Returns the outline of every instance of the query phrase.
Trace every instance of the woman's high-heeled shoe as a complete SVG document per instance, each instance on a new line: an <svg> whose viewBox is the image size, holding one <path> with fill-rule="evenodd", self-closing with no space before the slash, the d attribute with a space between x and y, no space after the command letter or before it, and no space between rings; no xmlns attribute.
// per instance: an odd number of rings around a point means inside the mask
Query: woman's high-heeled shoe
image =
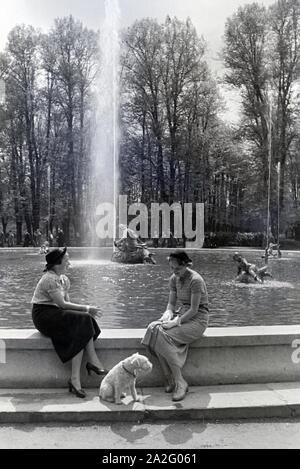
<svg viewBox="0 0 300 469"><path fill-rule="evenodd" d="M71 380L69 380L68 383L69 388L69 392L72 393L72 392L77 396L75 397L81 398L85 398L86 396L86 392L81 389L77 389L73 384Z"/></svg>
<svg viewBox="0 0 300 469"><path fill-rule="evenodd" d="M88 375L92 375L91 374L92 371L98 375L106 375L108 372L108 370L101 368L98 367L88 362L86 365L86 370L87 368Z"/></svg>

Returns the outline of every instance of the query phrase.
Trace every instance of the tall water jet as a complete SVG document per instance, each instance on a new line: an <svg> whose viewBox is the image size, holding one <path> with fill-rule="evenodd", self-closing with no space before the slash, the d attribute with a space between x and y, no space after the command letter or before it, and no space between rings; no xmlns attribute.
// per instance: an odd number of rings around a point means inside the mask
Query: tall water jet
<svg viewBox="0 0 300 469"><path fill-rule="evenodd" d="M92 234L92 244L97 246L101 237L96 228L97 222L105 204L111 204L116 210L118 195L118 172L119 138L118 124L119 116L119 78L120 70L119 66L120 46L120 13L118 0L105 0L105 17L100 32L99 44L100 54L100 68L96 83L96 104L94 137L92 143L92 152L90 198L90 219ZM110 230L109 238L114 238L116 231L116 211L107 211L107 218L110 226L114 226L114 234Z"/></svg>

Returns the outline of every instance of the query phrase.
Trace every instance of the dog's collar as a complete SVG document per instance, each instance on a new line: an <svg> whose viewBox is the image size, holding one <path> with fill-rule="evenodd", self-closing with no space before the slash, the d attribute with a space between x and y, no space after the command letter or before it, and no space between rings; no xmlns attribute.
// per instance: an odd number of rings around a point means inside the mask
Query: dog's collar
<svg viewBox="0 0 300 469"><path fill-rule="evenodd" d="M125 367L124 362L122 362L122 368L129 374L135 378L136 378L136 374L135 373L130 371Z"/></svg>

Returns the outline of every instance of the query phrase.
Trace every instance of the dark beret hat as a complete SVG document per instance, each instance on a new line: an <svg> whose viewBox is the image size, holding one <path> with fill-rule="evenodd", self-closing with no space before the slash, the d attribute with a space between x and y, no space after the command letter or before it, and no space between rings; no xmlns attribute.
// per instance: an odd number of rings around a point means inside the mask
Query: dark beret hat
<svg viewBox="0 0 300 469"><path fill-rule="evenodd" d="M57 264L57 263L65 254L67 250L67 247L63 247L65 248L58 248L54 249L51 251L45 256L47 264L46 264L44 272L50 269L52 267Z"/></svg>

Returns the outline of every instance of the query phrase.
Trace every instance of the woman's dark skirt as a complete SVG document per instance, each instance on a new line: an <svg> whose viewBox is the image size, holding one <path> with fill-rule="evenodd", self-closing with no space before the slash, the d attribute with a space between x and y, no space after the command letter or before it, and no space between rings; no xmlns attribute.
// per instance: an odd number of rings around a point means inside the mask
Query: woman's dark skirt
<svg viewBox="0 0 300 469"><path fill-rule="evenodd" d="M91 339L96 340L101 331L95 319L85 312L72 310L63 310L55 306L47 305L34 304L32 308L32 316L33 322L37 330L51 339L56 352L63 363L67 362L76 356L82 350L83 350Z"/></svg>

